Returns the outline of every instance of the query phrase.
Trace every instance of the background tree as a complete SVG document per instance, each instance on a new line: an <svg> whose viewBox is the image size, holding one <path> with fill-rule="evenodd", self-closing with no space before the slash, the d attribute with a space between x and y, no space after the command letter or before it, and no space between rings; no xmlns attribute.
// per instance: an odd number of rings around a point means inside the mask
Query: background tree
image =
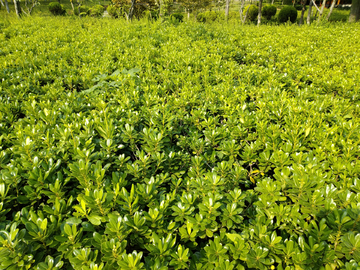
<svg viewBox="0 0 360 270"><path fill-rule="evenodd" d="M338 0L333 0L331 4L329 12L327 16L327 20L329 20L330 17L334 8L337 1Z"/></svg>
<svg viewBox="0 0 360 270"><path fill-rule="evenodd" d="M300 18L299 23L299 25L302 25L303 24L303 20L306 8L306 0L301 0L302 9ZM335 1L337 0L333 0Z"/></svg>
<svg viewBox="0 0 360 270"><path fill-rule="evenodd" d="M214 5L219 12L221 8L225 5L226 1L227 0L217 0L213 2Z"/></svg>
<svg viewBox="0 0 360 270"><path fill-rule="evenodd" d="M230 4L231 0L226 0L225 5L226 3L225 8L225 15L226 21L228 19L229 11Z"/></svg>
<svg viewBox="0 0 360 270"><path fill-rule="evenodd" d="M139 18L143 15L144 11L149 10L151 11L155 9L159 8L159 3L154 0L112 0L113 4L118 8L120 8L127 18L127 19L131 20L134 16Z"/></svg>
<svg viewBox="0 0 360 270"><path fill-rule="evenodd" d="M310 0L309 7L307 17L307 24L310 25L311 23L311 15L313 2L311 1Z"/></svg>
<svg viewBox="0 0 360 270"><path fill-rule="evenodd" d="M352 0L352 4L350 12L349 21L350 22L355 22L359 20L360 18L360 0Z"/></svg>
<svg viewBox="0 0 360 270"><path fill-rule="evenodd" d="M159 13L160 17L164 15L170 15L171 13L171 11L174 5L174 0L158 0L157 3L159 7Z"/></svg>
<svg viewBox="0 0 360 270"><path fill-rule="evenodd" d="M243 0L241 1L240 12L239 10L240 14L240 19L243 24L245 23L246 17L248 12L248 8L246 13L244 16L243 11L245 3L245 0Z"/></svg>
<svg viewBox="0 0 360 270"><path fill-rule="evenodd" d="M325 7L327 0L323 0L322 4L319 10L318 9L319 13L318 21L320 21L322 17Z"/></svg>
<svg viewBox="0 0 360 270"><path fill-rule="evenodd" d="M263 0L259 0L259 7L258 16L258 20L257 25L259 26L261 23L261 18L262 6Z"/></svg>
<svg viewBox="0 0 360 270"><path fill-rule="evenodd" d="M25 3L25 9L23 8L21 8L22 12L28 15L31 15L32 12L34 7L40 4L38 0L29 0L31 1L26 0L24 3Z"/></svg>
<svg viewBox="0 0 360 270"><path fill-rule="evenodd" d="M187 16L189 20L190 18L190 12L193 10L194 6L194 1L190 0L181 0L179 1L181 5L182 6L183 6L187 13Z"/></svg>
<svg viewBox="0 0 360 270"><path fill-rule="evenodd" d="M200 9L207 8L210 4L211 3L210 0L181 0L180 3L186 10L186 11L188 15L188 20L190 17L190 12L198 11Z"/></svg>
<svg viewBox="0 0 360 270"><path fill-rule="evenodd" d="M4 2L5 4L5 8L6 6L7 13L10 13L9 4L8 6L8 1L6 0L3 1L5 2L1 1L1 2L4 7Z"/></svg>
<svg viewBox="0 0 360 270"><path fill-rule="evenodd" d="M14 4L14 6L17 17L20 17L21 15L21 10L20 1L18 0L13 0Z"/></svg>

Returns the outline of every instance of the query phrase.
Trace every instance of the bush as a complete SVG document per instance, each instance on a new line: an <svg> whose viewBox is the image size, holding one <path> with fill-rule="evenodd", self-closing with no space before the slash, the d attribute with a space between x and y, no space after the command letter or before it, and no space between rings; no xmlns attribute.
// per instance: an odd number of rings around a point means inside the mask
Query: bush
<svg viewBox="0 0 360 270"><path fill-rule="evenodd" d="M104 7L101 5L96 5L92 7L89 11L89 15L93 17L101 17L103 15L104 11Z"/></svg>
<svg viewBox="0 0 360 270"><path fill-rule="evenodd" d="M183 22L184 15L181 13L173 13L170 17L170 19L175 20L181 22Z"/></svg>
<svg viewBox="0 0 360 270"><path fill-rule="evenodd" d="M84 13L87 15L89 14L89 10L90 8L86 6L80 6L80 13L82 17ZM74 14L77 16L79 16L79 9L76 7L74 10Z"/></svg>
<svg viewBox="0 0 360 270"><path fill-rule="evenodd" d="M245 16L247 12L248 8L249 9L246 20L249 21L255 21L258 15L258 7L254 5L251 5L247 6L244 10L243 15Z"/></svg>
<svg viewBox="0 0 360 270"><path fill-rule="evenodd" d="M205 11L206 21L208 22L212 22L216 21L218 17L218 13L214 11L207 11L206 13Z"/></svg>
<svg viewBox="0 0 360 270"><path fill-rule="evenodd" d="M303 6L298 4L294 6L297 10L302 10ZM306 7L305 5L305 9L306 11Z"/></svg>
<svg viewBox="0 0 360 270"><path fill-rule="evenodd" d="M276 15L277 10L276 6L272 5L265 5L262 9L262 16L266 18L268 20L272 19L270 18Z"/></svg>
<svg viewBox="0 0 360 270"><path fill-rule="evenodd" d="M281 9L278 15L278 20L280 23L284 23L290 20L293 24L296 21L297 17L297 11L295 7L291 6L285 6L285 7Z"/></svg>
<svg viewBox="0 0 360 270"><path fill-rule="evenodd" d="M235 11L230 11L229 14L228 20L239 20L240 18L239 13Z"/></svg>
<svg viewBox="0 0 360 270"><path fill-rule="evenodd" d="M196 17L196 20L199 22L204 22L202 23L206 22L206 17L204 13L198 13Z"/></svg>
<svg viewBox="0 0 360 270"><path fill-rule="evenodd" d="M52 2L50 3L49 4L49 10L52 14L56 16L61 15L65 15L66 11L64 7L60 4L57 2Z"/></svg>
<svg viewBox="0 0 360 270"><path fill-rule="evenodd" d="M118 18L119 16L119 9L118 9L114 6L108 6L107 9L108 14L113 18Z"/></svg>
<svg viewBox="0 0 360 270"><path fill-rule="evenodd" d="M203 13L199 13L197 16L197 21L200 22L212 22L216 21L219 17L219 14L217 12L213 11L207 11Z"/></svg>
<svg viewBox="0 0 360 270"><path fill-rule="evenodd" d="M284 0L283 3L283 5L293 5L293 0Z"/></svg>

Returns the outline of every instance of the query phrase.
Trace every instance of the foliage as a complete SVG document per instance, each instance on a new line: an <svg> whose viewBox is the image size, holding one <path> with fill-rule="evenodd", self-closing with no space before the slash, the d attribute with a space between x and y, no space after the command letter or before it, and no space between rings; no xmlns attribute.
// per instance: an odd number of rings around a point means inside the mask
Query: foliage
<svg viewBox="0 0 360 270"><path fill-rule="evenodd" d="M180 0L179 3L184 7L187 12L194 11L198 11L198 10L207 8L211 3L211 1L209 0Z"/></svg>
<svg viewBox="0 0 360 270"><path fill-rule="evenodd" d="M160 13L163 15L167 16L171 14L171 10L173 9L174 4L174 0L161 0L161 4L160 9L161 7Z"/></svg>
<svg viewBox="0 0 360 270"><path fill-rule="evenodd" d="M145 17L144 16L147 10L151 12L155 10L158 10L158 3L154 0L134 0L134 11L133 15L137 18ZM113 3L115 7L119 9L121 14L126 14L127 17L131 6L131 0L112 0L112 4Z"/></svg>
<svg viewBox="0 0 360 270"><path fill-rule="evenodd" d="M297 11L295 7L291 6L284 6L280 11L278 15L278 20L280 23L284 23L289 21L293 23L296 21L297 17Z"/></svg>
<svg viewBox="0 0 360 270"><path fill-rule="evenodd" d="M104 11L104 7L101 5L97 5L93 6L93 7L89 9L89 15L93 17L101 17L103 15Z"/></svg>
<svg viewBox="0 0 360 270"><path fill-rule="evenodd" d="M255 5L248 5L248 6L244 8L243 15L245 16L247 14L246 20L249 21L255 21L257 19L258 13L259 11L257 6Z"/></svg>
<svg viewBox="0 0 360 270"><path fill-rule="evenodd" d="M264 5L262 8L262 16L268 20L269 20L274 16L276 15L277 10L276 6L272 5Z"/></svg>
<svg viewBox="0 0 360 270"><path fill-rule="evenodd" d="M170 17L175 19L176 21L183 22L184 15L181 13L172 13Z"/></svg>
<svg viewBox="0 0 360 270"><path fill-rule="evenodd" d="M65 15L66 11L62 5L60 3L56 2L52 2L50 3L49 4L49 10L52 14L56 16L61 15Z"/></svg>
<svg viewBox="0 0 360 270"><path fill-rule="evenodd" d="M298 4L296 5L293 6L297 9L295 10L302 10L303 9L303 5ZM305 9L306 11L306 6Z"/></svg>
<svg viewBox="0 0 360 270"><path fill-rule="evenodd" d="M294 0L284 0L282 1L283 5L293 5L294 4Z"/></svg>
<svg viewBox="0 0 360 270"><path fill-rule="evenodd" d="M218 12L212 11L205 11L207 12L199 13L197 16L197 21L200 22L213 22L217 20L220 17Z"/></svg>
<svg viewBox="0 0 360 270"><path fill-rule="evenodd" d="M85 5L81 5L80 8L80 12L81 16L88 15L89 15L90 9L90 7ZM79 9L77 6L74 10L74 14L77 16L79 16Z"/></svg>
<svg viewBox="0 0 360 270"><path fill-rule="evenodd" d="M164 22L139 21L130 24L123 20L101 20L89 17L80 20L69 17L33 17L1 24L0 37L0 153L0 269L319 269L357 269L360 258L360 163L359 159L360 135L359 81L358 26L354 24L337 24L312 27L275 27L246 25L240 28L230 24L202 24L189 22L175 25Z"/></svg>
<svg viewBox="0 0 360 270"><path fill-rule="evenodd" d="M119 9L112 5L109 5L107 8L108 14L113 18L117 18L121 15L119 13Z"/></svg>

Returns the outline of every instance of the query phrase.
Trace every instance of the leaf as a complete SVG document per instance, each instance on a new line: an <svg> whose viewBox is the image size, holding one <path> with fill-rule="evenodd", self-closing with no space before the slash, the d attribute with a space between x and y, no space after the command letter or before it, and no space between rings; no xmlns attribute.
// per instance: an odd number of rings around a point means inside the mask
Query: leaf
<svg viewBox="0 0 360 270"><path fill-rule="evenodd" d="M81 219L74 217L72 217L68 219L67 218L66 223L69 224L71 226L75 224L76 226L80 224L82 221Z"/></svg>
<svg viewBox="0 0 360 270"><path fill-rule="evenodd" d="M89 216L88 215L88 219L92 224L97 226L101 224L101 217L96 215L93 215L93 214Z"/></svg>

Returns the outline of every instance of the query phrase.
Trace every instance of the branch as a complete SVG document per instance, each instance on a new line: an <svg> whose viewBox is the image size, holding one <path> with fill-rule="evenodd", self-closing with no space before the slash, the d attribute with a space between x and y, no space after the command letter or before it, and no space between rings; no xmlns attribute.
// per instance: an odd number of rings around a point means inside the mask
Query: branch
<svg viewBox="0 0 360 270"><path fill-rule="evenodd" d="M23 7L21 7L22 12L28 16L30 15L25 11Z"/></svg>
<svg viewBox="0 0 360 270"><path fill-rule="evenodd" d="M320 10L316 4L314 0L312 0L313 5L314 5L319 13L320 13Z"/></svg>

